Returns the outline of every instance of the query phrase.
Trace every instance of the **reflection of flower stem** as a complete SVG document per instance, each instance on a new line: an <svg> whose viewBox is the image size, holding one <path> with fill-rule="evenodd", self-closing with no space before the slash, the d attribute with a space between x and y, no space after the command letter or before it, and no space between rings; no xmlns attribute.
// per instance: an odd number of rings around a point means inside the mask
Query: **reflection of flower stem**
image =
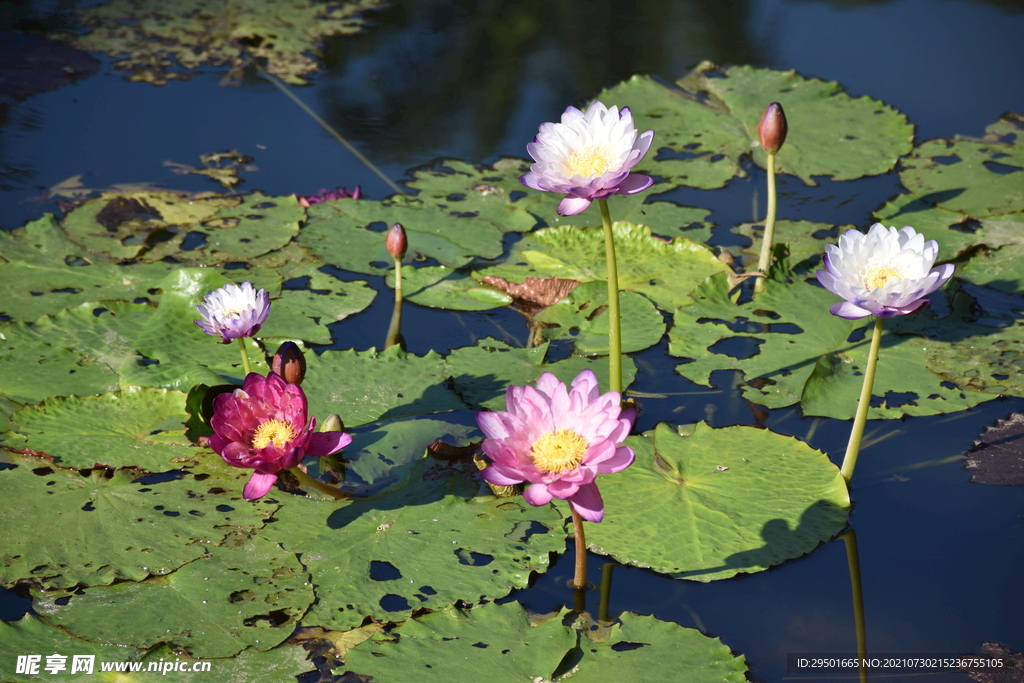
<svg viewBox="0 0 1024 683"><path fill-rule="evenodd" d="M873 385L878 358L883 320L882 318L876 318L866 366L864 370L864 378L856 415L841 469L841 473L848 483L852 478L860 448L871 398Z"/></svg>
<svg viewBox="0 0 1024 683"><path fill-rule="evenodd" d="M622 393L621 339L618 282L613 229L606 199L599 199L605 238L607 270L609 334L610 391Z"/></svg>
<svg viewBox="0 0 1024 683"><path fill-rule="evenodd" d="M599 590L599 596L598 621L602 623L611 621L609 614L609 605L612 575L612 571L617 563L613 562L605 562L602 567L602 575Z"/></svg>
<svg viewBox="0 0 1024 683"><path fill-rule="evenodd" d="M312 477L298 467L287 470L296 477L301 485L313 488L320 492L330 496L338 500L348 499L350 494L330 486Z"/></svg>
<svg viewBox="0 0 1024 683"><path fill-rule="evenodd" d="M767 212L764 229L763 239L757 271L766 275L771 264L771 254L775 227L777 203L775 169L775 154L770 152L767 156L767 181L768 189ZM760 292L764 290L764 277L758 277L755 281L755 291Z"/></svg>
<svg viewBox="0 0 1024 683"><path fill-rule="evenodd" d="M245 342L245 337L238 337L237 339L239 346L241 355L243 371L246 376L251 372L250 360Z"/></svg>
<svg viewBox="0 0 1024 683"><path fill-rule="evenodd" d="M385 343L385 348L402 344L401 327L403 296L402 283L402 265L400 260L395 259L395 304L393 314L389 326Z"/></svg>
<svg viewBox="0 0 1024 683"><path fill-rule="evenodd" d="M843 539L846 549L851 585L856 635L860 665L860 683L867 683L867 670L864 664L867 655L866 638L866 627L865 623L862 588L857 541L854 529L849 529L839 537Z"/></svg>
<svg viewBox="0 0 1024 683"><path fill-rule="evenodd" d="M587 585L586 576L586 544L582 518L576 510L571 509L574 528L574 532L576 552L575 563L575 573L572 585L576 589L585 589Z"/></svg>

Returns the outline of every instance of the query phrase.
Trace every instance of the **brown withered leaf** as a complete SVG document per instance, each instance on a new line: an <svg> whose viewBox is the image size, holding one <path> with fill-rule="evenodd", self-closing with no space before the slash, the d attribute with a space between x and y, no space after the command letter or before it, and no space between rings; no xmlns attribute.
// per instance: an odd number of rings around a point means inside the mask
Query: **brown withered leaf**
<svg viewBox="0 0 1024 683"><path fill-rule="evenodd" d="M552 278L541 279L528 276L522 283L512 283L501 277L495 276L486 276L482 282L505 292L513 297L513 305L530 318L544 309L562 300L581 283L574 279Z"/></svg>

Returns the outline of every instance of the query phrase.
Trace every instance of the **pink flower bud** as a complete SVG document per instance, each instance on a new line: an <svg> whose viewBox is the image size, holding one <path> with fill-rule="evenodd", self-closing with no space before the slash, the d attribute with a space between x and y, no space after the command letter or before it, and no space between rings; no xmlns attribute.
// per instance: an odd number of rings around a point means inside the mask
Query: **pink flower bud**
<svg viewBox="0 0 1024 683"><path fill-rule="evenodd" d="M396 260L401 261L405 256L408 247L408 243L406 233L403 227L400 223L396 223L391 226L386 238L386 247L390 255Z"/></svg>
<svg viewBox="0 0 1024 683"><path fill-rule="evenodd" d="M772 102L766 109L760 121L758 132L761 144L767 153L774 154L782 147L786 139L788 131L788 126L785 114L781 104Z"/></svg>
<svg viewBox="0 0 1024 683"><path fill-rule="evenodd" d="M279 348L272 361L272 368L273 372L283 378L288 384L300 384L304 377L306 370L306 363L302 352L294 342L286 341Z"/></svg>

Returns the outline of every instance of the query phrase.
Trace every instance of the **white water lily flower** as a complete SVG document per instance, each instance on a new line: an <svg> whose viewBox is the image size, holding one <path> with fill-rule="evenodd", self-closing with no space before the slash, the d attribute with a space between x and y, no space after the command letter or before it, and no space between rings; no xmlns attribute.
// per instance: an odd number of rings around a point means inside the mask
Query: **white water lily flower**
<svg viewBox="0 0 1024 683"><path fill-rule="evenodd" d="M638 136L629 108L606 107L599 101L593 101L585 112L571 106L564 111L560 123L543 122L534 141L527 145L527 150L535 161L530 171L520 177L520 182L533 189L567 194L556 210L562 215L576 215L585 210L593 200L606 198L613 194L635 194L651 186L654 182L649 176L630 172L649 150L655 131L650 130Z"/></svg>
<svg viewBox="0 0 1024 683"><path fill-rule="evenodd" d="M229 343L233 338L250 337L256 334L269 315L270 305L268 293L262 289L256 290L250 282L244 282L241 286L229 284L207 293L202 304L195 307L204 319L193 321L206 333L213 336L221 336L223 343Z"/></svg>
<svg viewBox="0 0 1024 683"><path fill-rule="evenodd" d="M951 263L933 267L939 247L935 240L924 241L924 237L908 226L898 230L875 223L866 235L856 230L850 230L840 237L838 245L827 245L824 260L825 270L816 271L817 279L825 288L847 300L830 306L830 312L840 317L854 319L873 315L879 319L912 313L928 302L924 297L942 286L952 275L954 267Z"/></svg>

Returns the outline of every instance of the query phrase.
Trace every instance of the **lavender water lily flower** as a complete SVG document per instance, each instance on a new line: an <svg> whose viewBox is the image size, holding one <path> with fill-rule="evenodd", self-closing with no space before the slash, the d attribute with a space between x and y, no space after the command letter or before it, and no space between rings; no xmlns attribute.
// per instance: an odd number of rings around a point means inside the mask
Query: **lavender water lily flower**
<svg viewBox="0 0 1024 683"><path fill-rule="evenodd" d="M244 282L241 286L229 284L206 294L203 304L195 307L204 319L193 321L207 334L221 337L223 343L228 343L233 339L253 336L258 331L269 315L270 305L269 297L266 291L262 289L256 290L250 282Z"/></svg>
<svg viewBox="0 0 1024 683"><path fill-rule="evenodd" d="M560 215L576 215L585 210L593 200L606 198L614 194L634 194L649 188L654 181L648 176L630 172L649 150L655 131L650 130L638 136L630 110L625 107L620 111L615 105L608 109L599 101L594 101L585 112L571 106L566 109L559 123L542 123L534 141L526 146L534 161L529 172L521 176L520 182L533 189L567 194L556 209Z"/></svg>
<svg viewBox="0 0 1024 683"><path fill-rule="evenodd" d="M933 240L927 241L910 226L898 230L875 223L866 235L856 230L850 230L840 237L838 245L827 245L824 260L825 270L816 271L817 279L825 288L846 300L830 307L831 314L848 319L855 319L873 315L879 319L912 313L928 302L924 297L942 286L952 275L955 266L948 264L933 267L938 251L938 243Z"/></svg>
<svg viewBox="0 0 1024 683"><path fill-rule="evenodd" d="M480 473L486 481L502 487L530 481L523 497L532 505L546 505L553 498L565 499L584 520L601 522L604 512L603 502L595 480L598 474L618 472L632 464L634 457L633 449L622 446L632 426L636 411L621 411L619 392L600 394L596 375L589 369L581 372L573 381L570 390L551 373L544 372L534 386L510 386L506 392L507 411L481 412L476 419L486 438L482 450L494 462Z"/></svg>

